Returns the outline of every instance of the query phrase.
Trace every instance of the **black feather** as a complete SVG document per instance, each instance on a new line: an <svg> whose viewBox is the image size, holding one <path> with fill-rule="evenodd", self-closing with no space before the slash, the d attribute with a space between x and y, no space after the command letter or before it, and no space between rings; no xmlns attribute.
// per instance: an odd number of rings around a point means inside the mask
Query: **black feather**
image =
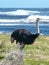
<svg viewBox="0 0 49 65"><path fill-rule="evenodd" d="M40 34L33 34L29 31L25 29L17 29L19 30L15 30L11 35L11 38L14 38L17 42L22 43L23 41L23 44L32 44L39 35Z"/></svg>

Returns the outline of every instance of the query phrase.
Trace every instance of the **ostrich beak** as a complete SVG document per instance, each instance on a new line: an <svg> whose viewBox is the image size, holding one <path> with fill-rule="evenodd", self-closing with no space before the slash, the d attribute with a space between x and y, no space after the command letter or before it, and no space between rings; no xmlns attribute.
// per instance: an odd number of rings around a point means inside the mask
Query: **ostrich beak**
<svg viewBox="0 0 49 65"><path fill-rule="evenodd" d="M14 38L11 38L11 43L14 43Z"/></svg>

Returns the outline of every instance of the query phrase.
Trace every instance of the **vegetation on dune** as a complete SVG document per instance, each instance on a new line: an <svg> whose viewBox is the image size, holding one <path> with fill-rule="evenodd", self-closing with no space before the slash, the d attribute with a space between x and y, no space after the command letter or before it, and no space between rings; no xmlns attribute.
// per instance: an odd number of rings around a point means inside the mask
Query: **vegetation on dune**
<svg viewBox="0 0 49 65"><path fill-rule="evenodd" d="M24 57L24 60L23 61L24 65L49 65L49 36L40 36L35 40L34 44L30 45L26 45L24 49L24 55L25 53ZM11 44L10 39L10 35L6 34L0 34L0 63L1 61L5 56L5 55L9 53L11 49L14 50L16 50L17 52L18 48L16 46L15 41L14 44Z"/></svg>

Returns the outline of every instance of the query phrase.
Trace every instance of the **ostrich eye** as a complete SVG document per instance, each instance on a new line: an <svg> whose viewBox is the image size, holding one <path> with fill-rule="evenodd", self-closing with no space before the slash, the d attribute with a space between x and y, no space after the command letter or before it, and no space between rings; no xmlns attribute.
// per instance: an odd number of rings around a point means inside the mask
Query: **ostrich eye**
<svg viewBox="0 0 49 65"><path fill-rule="evenodd" d="M11 38L11 43L14 43L14 38Z"/></svg>

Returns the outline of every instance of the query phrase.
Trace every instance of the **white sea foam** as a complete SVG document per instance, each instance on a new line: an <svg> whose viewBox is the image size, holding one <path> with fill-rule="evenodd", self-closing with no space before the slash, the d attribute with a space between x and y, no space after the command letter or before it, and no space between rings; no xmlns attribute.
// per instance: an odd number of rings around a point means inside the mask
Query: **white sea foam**
<svg viewBox="0 0 49 65"><path fill-rule="evenodd" d="M44 16L36 15L32 15L28 17L27 20L29 22L36 22L36 19L39 18L40 18L40 22L49 22L49 16Z"/></svg>
<svg viewBox="0 0 49 65"><path fill-rule="evenodd" d="M17 22L24 21L24 19L0 19L0 22Z"/></svg>
<svg viewBox="0 0 49 65"><path fill-rule="evenodd" d="M41 13L38 11L36 11L24 10L19 9L19 10L8 12L0 12L0 14L12 15L28 15L36 13Z"/></svg>
<svg viewBox="0 0 49 65"><path fill-rule="evenodd" d="M29 23L36 22L36 19L39 18L40 18L40 21L38 22L49 22L49 16L43 16L36 15L32 15L28 16L28 18L20 19L0 19L0 22L4 23L5 21L7 25L7 21L8 22L10 23L11 21L11 25L13 21L14 22L17 24L18 23ZM15 25L15 24L14 23L14 25Z"/></svg>
<svg viewBox="0 0 49 65"><path fill-rule="evenodd" d="M5 31L0 31L0 35L1 34Z"/></svg>

